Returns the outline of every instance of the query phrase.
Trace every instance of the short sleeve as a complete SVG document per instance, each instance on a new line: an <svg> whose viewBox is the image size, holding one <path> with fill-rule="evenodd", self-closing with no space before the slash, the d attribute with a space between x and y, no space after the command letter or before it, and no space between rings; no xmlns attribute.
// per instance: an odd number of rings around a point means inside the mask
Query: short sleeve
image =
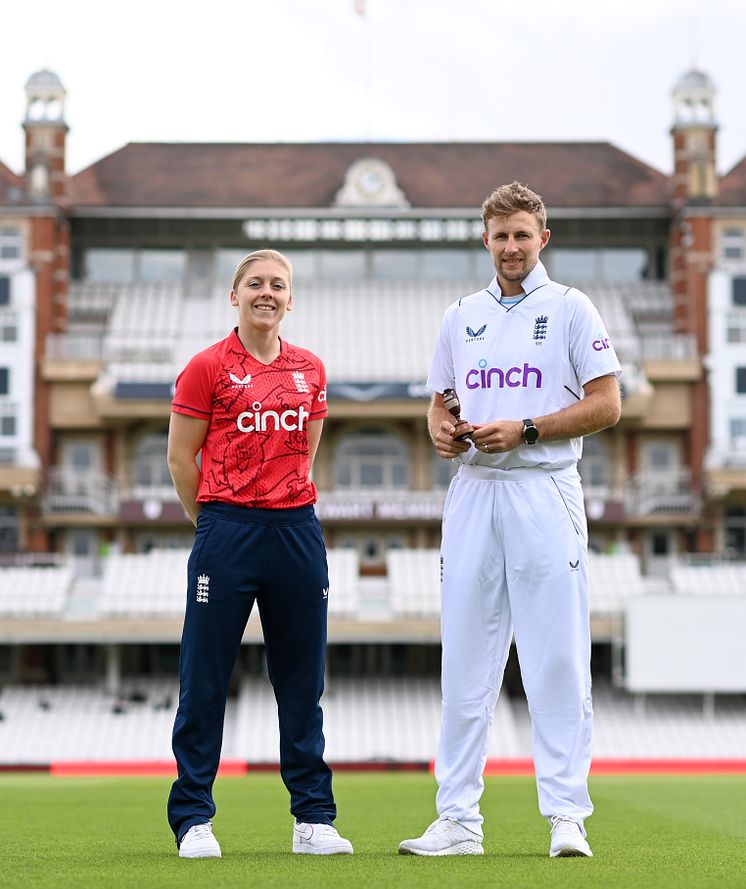
<svg viewBox="0 0 746 889"><path fill-rule="evenodd" d="M597 309L585 294L577 292L578 299L570 323L570 354L574 369L581 386L596 378L612 374L619 377L621 369L612 341Z"/></svg>
<svg viewBox="0 0 746 889"><path fill-rule="evenodd" d="M215 371L212 356L207 352L201 352L192 358L176 380L175 391L171 407L171 411L202 419L209 419L212 414L212 407Z"/></svg>
<svg viewBox="0 0 746 889"><path fill-rule="evenodd" d="M318 387L313 399L309 419L316 420L322 419L327 416L328 411L327 404L327 378L324 363L319 359L317 359L318 363L319 382Z"/></svg>
<svg viewBox="0 0 746 889"><path fill-rule="evenodd" d="M444 314L436 340L426 385L431 391L441 393L446 389L455 387L455 377L451 336L451 321L457 305L449 307Z"/></svg>

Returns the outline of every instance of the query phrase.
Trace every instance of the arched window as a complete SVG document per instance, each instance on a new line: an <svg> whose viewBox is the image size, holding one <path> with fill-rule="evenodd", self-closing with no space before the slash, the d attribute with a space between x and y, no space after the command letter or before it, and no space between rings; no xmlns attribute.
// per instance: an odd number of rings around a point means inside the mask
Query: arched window
<svg viewBox="0 0 746 889"><path fill-rule="evenodd" d="M383 429L362 429L348 435L339 442L335 455L335 488L408 488L410 484L409 456L407 447L399 437Z"/></svg>

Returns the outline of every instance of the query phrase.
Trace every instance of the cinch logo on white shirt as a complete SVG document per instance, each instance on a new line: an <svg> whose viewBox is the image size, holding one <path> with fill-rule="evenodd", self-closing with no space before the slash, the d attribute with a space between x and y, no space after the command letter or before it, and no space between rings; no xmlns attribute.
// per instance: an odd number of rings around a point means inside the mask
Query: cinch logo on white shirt
<svg viewBox="0 0 746 889"><path fill-rule="evenodd" d="M480 388L485 389L510 387L511 388L530 388L533 377L533 388L538 389L542 387L542 374L540 370L524 362L523 367L512 367L506 370L496 367L487 368L487 362L484 358L478 362L479 369L472 369L467 372L465 380L467 388L472 389Z"/></svg>
<svg viewBox="0 0 746 889"><path fill-rule="evenodd" d="M253 402L251 411L242 412L237 418L237 428L242 432L266 432L268 425L272 424L272 431L284 430L289 431L302 431L309 417L309 412L302 404L298 410L289 409L280 413L271 410L262 412L262 402Z"/></svg>
<svg viewBox="0 0 746 889"><path fill-rule="evenodd" d="M596 351L600 351L612 348L608 337L594 340L592 344L592 348Z"/></svg>

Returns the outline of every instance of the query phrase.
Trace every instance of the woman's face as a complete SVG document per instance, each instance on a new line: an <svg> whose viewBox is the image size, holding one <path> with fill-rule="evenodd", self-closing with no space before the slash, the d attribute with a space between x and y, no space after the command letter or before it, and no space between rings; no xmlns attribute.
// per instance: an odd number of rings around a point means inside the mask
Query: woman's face
<svg viewBox="0 0 746 889"><path fill-rule="evenodd" d="M257 260L248 266L236 290L231 291L231 304L238 308L240 321L252 328L259 330L271 330L280 324L286 312L291 309L292 303L289 275L283 265L274 260Z"/></svg>

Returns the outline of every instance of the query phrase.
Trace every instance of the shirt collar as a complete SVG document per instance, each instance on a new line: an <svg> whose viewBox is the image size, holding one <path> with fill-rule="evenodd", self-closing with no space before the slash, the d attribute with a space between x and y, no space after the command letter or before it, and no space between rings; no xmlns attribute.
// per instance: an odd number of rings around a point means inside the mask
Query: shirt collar
<svg viewBox="0 0 746 889"><path fill-rule="evenodd" d="M536 289L547 284L550 280L545 268L540 260L522 282L522 288L525 295L528 295ZM499 300L502 295L501 288L495 275L487 289L491 293Z"/></svg>

